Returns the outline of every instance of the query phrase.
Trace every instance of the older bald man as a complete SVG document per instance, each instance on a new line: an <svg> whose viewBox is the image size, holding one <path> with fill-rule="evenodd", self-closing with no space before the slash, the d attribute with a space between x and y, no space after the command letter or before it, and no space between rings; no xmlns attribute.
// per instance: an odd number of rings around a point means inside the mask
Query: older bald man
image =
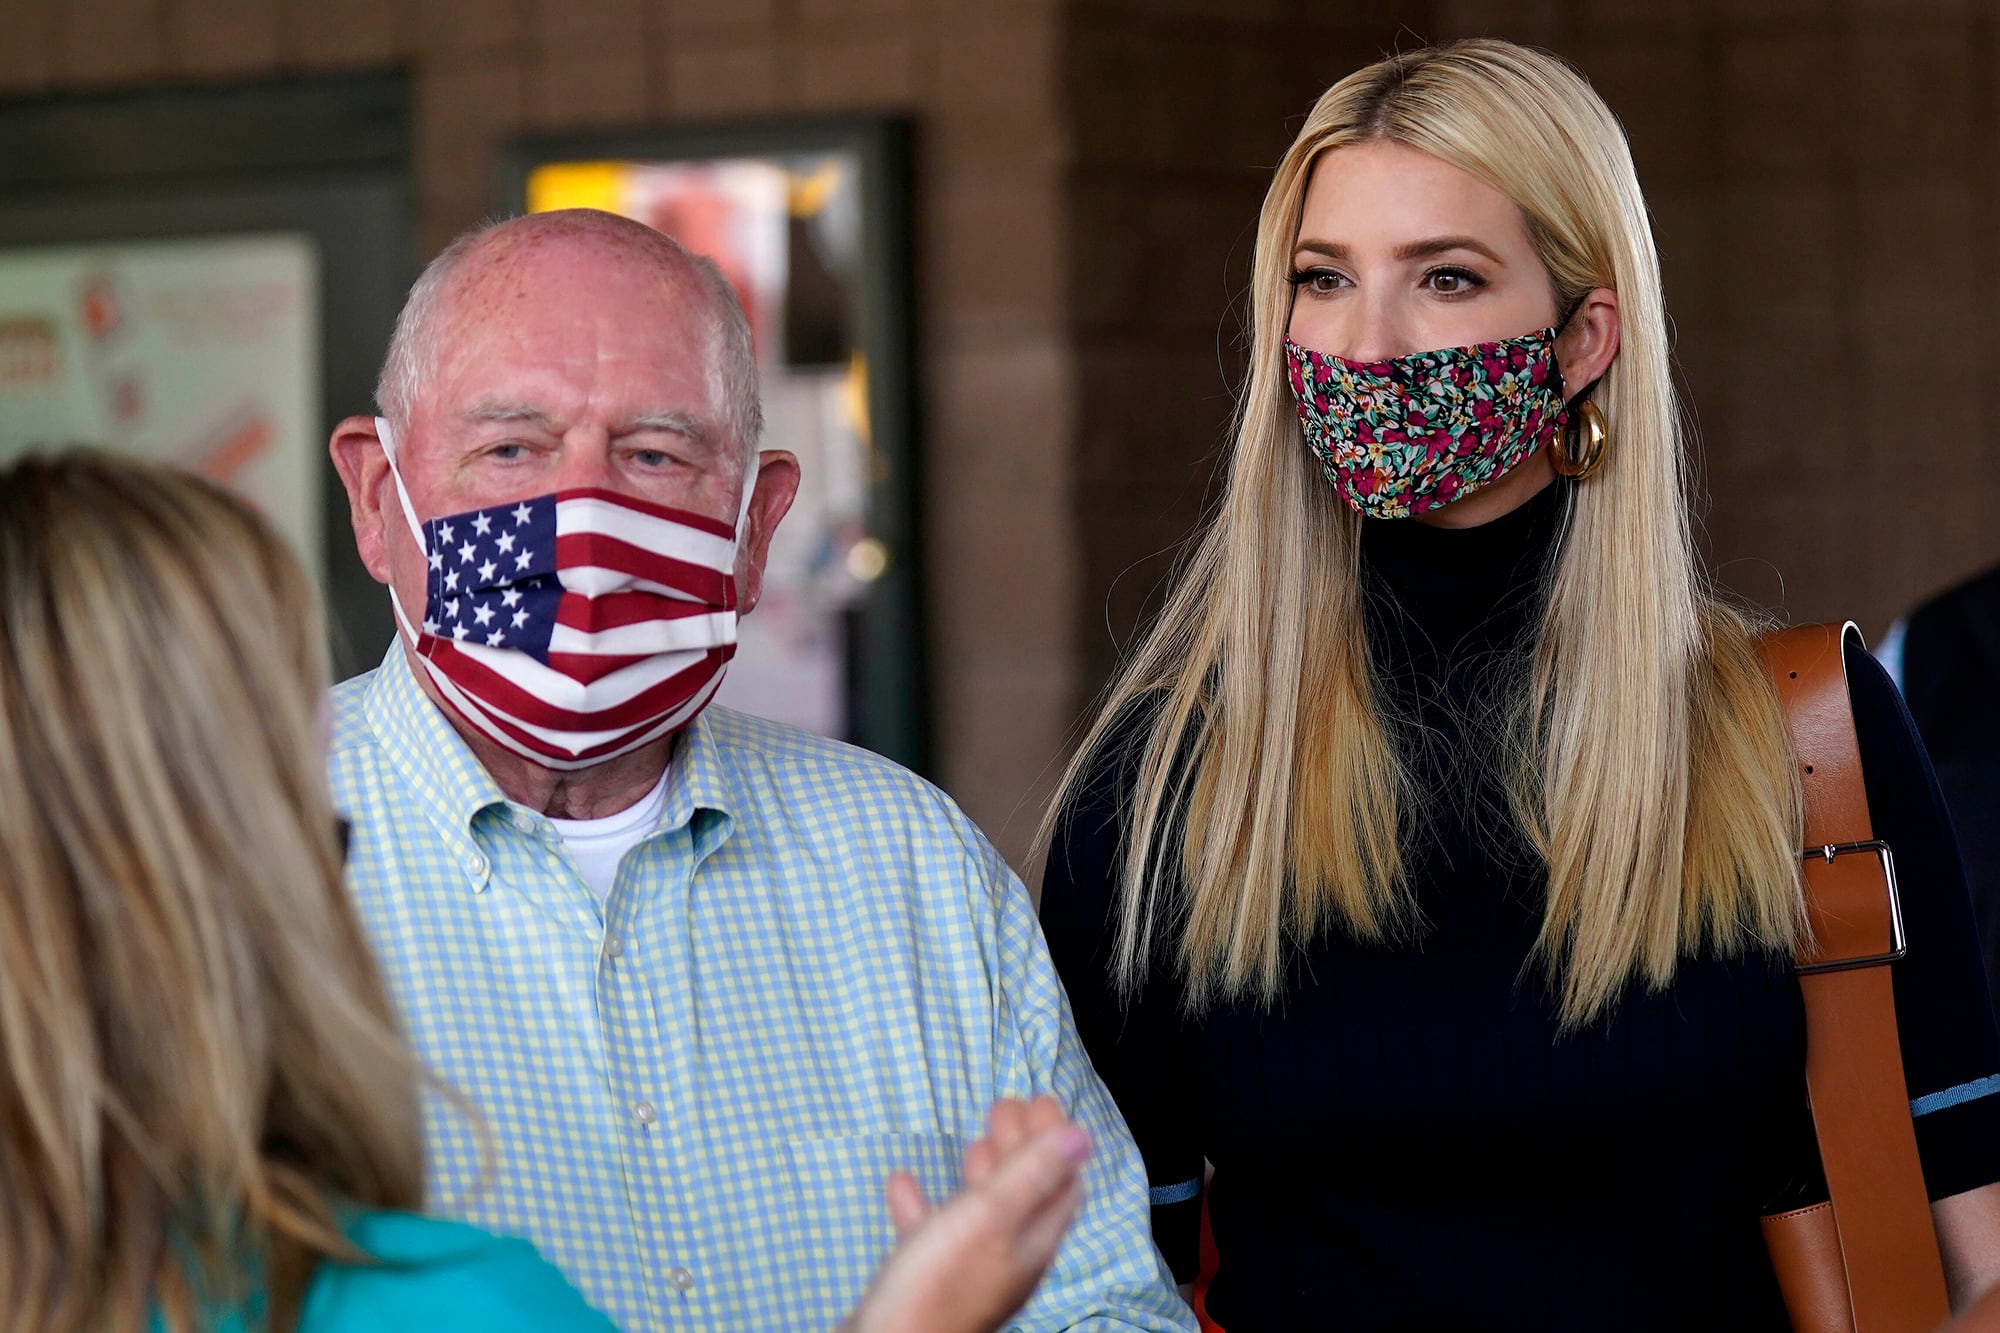
<svg viewBox="0 0 2000 1333"><path fill-rule="evenodd" d="M532 1239L626 1330L832 1328L854 1303L893 1238L883 1182L905 1171L934 1199L948 1193L994 1099L1051 1093L1095 1141L1081 1216L1019 1327L1192 1328L1149 1239L1145 1176L1120 1119L1081 1051L1023 886L946 796L879 756L708 704L733 649L735 620L756 606L770 537L793 500L800 469L788 452L756 449L760 423L748 326L720 274L653 231L605 214L576 211L508 222L459 240L425 271L399 320L378 391L381 417L343 420L331 439L363 561L394 599L400 635L379 668L338 688L331 773L336 800L353 823L350 882L416 1047L470 1109L439 1096L429 1105L432 1205Z"/></svg>

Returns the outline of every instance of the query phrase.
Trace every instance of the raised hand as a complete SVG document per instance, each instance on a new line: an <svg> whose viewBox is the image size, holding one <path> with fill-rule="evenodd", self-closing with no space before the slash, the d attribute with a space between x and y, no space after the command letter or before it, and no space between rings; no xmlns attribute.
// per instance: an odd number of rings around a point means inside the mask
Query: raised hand
<svg viewBox="0 0 2000 1333"><path fill-rule="evenodd" d="M990 1333L1025 1304L1053 1258L1082 1201L1080 1170L1091 1145L1052 1098L998 1101L989 1112L987 1137L966 1148L961 1193L934 1209L907 1172L892 1174L885 1191L900 1243L845 1326L846 1333Z"/></svg>

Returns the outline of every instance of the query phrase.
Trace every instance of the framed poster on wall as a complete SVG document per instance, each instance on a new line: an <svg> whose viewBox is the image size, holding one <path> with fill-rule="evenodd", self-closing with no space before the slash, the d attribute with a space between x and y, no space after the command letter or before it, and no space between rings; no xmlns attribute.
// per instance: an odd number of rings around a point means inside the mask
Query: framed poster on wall
<svg viewBox="0 0 2000 1333"><path fill-rule="evenodd" d="M921 563L915 518L916 471L905 131L897 121L871 118L667 130L523 141L507 158L504 205L524 213L590 207L633 217L717 263L750 318L766 419L764 446L796 453L803 473L798 500L776 534L759 607L741 624L739 650L718 698L731 707L854 741L921 770L926 757L919 603Z"/></svg>
<svg viewBox="0 0 2000 1333"><path fill-rule="evenodd" d="M345 495L326 453L332 422L369 409L375 376L412 269L408 83L400 73L347 74L0 100L0 455L34 445L95 444L192 466L233 486L275 520L320 582L327 606L334 671L340 677L375 666L395 635L385 594L359 560Z"/></svg>
<svg viewBox="0 0 2000 1333"><path fill-rule="evenodd" d="M294 232L220 237L0 249L0 461L30 449L86 443L198 471L250 500L283 532L315 578L321 574L322 488L318 257L312 238Z"/></svg>

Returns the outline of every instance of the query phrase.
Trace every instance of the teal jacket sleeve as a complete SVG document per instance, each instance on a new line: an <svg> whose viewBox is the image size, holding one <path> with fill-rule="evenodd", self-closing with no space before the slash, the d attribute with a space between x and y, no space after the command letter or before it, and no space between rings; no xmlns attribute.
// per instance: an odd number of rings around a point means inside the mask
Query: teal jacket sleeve
<svg viewBox="0 0 2000 1333"><path fill-rule="evenodd" d="M494 1236L465 1224L383 1212L367 1216L349 1231L359 1247L380 1259L376 1264L328 1266L313 1284L301 1321L302 1333L617 1333L610 1319L590 1307L567 1279L526 1241Z"/></svg>

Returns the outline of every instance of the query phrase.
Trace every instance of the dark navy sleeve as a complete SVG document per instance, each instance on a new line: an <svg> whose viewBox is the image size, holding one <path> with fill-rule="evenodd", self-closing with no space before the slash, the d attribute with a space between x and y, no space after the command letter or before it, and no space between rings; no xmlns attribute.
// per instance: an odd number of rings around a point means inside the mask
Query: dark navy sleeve
<svg viewBox="0 0 2000 1333"><path fill-rule="evenodd" d="M1112 977L1123 842L1136 726L1118 727L1092 760L1078 794L1061 812L1042 877L1041 921L1052 959L1068 995L1080 1039L1132 1133L1147 1169L1154 1239L1179 1282L1192 1281L1198 1269L1203 1160L1197 1135L1197 1091L1169 946L1136 996L1120 996Z"/></svg>
<svg viewBox="0 0 2000 1333"><path fill-rule="evenodd" d="M1889 844L1895 862L1908 949L1906 957L1892 966L1899 1034L1917 1138L1930 1195L1935 1200L2000 1181L2000 1045L1963 866L1942 794L1910 714L1882 666L1851 645L1845 655L1870 816L1875 837Z"/></svg>

